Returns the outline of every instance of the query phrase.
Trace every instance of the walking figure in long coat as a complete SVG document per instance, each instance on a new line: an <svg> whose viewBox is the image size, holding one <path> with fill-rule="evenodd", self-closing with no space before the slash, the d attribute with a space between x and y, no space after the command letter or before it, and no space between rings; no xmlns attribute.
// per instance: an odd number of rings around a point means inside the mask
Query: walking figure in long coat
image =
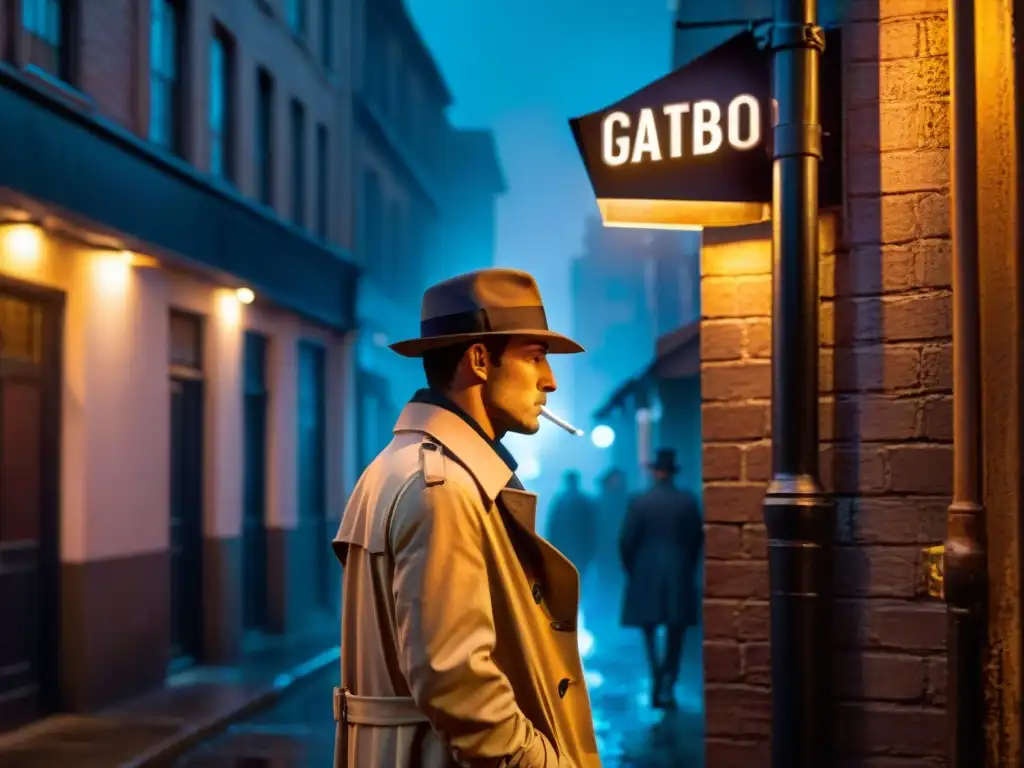
<svg viewBox="0 0 1024 768"><path fill-rule="evenodd" d="M595 502L580 487L580 473L575 470L568 470L564 475L565 485L555 498L549 511L546 528L546 538L574 564L583 579L595 553L598 520Z"/></svg>
<svg viewBox="0 0 1024 768"><path fill-rule="evenodd" d="M588 693L578 649L578 573L571 563L535 531L536 495L525 491L515 475L516 463L500 440L508 432L536 434L542 406L556 385L547 354L581 352L579 344L548 329L539 292L532 276L515 270L487 269L457 277L429 288L422 301L420 337L391 346L399 355L422 357L428 385L402 410L391 442L362 474L346 508L333 547L344 568L342 614L342 687L335 690L336 768L499 768L600 768Z"/></svg>
<svg viewBox="0 0 1024 768"><path fill-rule="evenodd" d="M678 678L687 628L697 624L699 601L696 576L703 543L703 527L698 502L690 492L676 487L674 477L679 470L673 449L661 449L650 468L654 478L653 486L630 502L620 537L620 551L627 578L622 617L623 626L642 628L652 682L651 703L656 708L673 709L676 705L672 690ZM666 627L666 648L663 656L658 652L657 637L659 627Z"/></svg>

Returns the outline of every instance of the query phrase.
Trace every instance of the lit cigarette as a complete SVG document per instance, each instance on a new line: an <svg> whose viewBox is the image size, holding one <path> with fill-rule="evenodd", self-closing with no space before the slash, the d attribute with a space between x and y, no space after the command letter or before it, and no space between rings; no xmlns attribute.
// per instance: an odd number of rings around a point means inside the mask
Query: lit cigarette
<svg viewBox="0 0 1024 768"><path fill-rule="evenodd" d="M575 427L554 414L544 406L541 406L541 415L557 426L576 436L584 436L584 431Z"/></svg>

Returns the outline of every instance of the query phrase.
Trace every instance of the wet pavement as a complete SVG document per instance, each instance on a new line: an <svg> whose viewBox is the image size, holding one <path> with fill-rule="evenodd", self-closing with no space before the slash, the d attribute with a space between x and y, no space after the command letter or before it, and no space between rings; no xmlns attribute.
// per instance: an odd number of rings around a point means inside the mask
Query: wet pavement
<svg viewBox="0 0 1024 768"><path fill-rule="evenodd" d="M694 631L688 638L682 680L675 690L680 709L666 715L649 708L649 685L639 633L624 633L613 628L600 630L591 646L584 637L582 644L603 768L702 768L702 711L700 692L700 642ZM337 667L320 672L289 691L275 707L232 726L227 732L178 759L174 768L323 768L332 764L334 729L330 693L337 680Z"/></svg>

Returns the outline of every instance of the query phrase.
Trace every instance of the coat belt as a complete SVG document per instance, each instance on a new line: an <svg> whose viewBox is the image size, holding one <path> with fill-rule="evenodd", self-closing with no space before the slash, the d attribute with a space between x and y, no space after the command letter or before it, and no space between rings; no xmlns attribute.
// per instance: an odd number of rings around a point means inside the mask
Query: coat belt
<svg viewBox="0 0 1024 768"><path fill-rule="evenodd" d="M429 722L410 697L371 697L354 695L346 689L334 688L334 717L337 722L345 722L351 725L363 725L383 727L393 727L419 724Z"/></svg>
<svg viewBox="0 0 1024 768"><path fill-rule="evenodd" d="M427 718L418 710L412 697L371 697L357 696L343 688L334 688L333 695L334 718L337 723L335 745L334 768L348 768L348 728L353 725L361 725L381 727L394 727L427 723Z"/></svg>

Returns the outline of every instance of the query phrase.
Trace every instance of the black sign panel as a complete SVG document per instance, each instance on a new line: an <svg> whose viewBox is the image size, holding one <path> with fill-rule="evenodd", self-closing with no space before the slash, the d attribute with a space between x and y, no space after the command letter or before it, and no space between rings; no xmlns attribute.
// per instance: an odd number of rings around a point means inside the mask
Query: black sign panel
<svg viewBox="0 0 1024 768"><path fill-rule="evenodd" d="M686 228L745 224L769 219L772 196L772 168L771 145L773 118L771 55L751 32L743 32L697 59L614 104L569 121L606 225ZM823 113L827 81L823 74Z"/></svg>

